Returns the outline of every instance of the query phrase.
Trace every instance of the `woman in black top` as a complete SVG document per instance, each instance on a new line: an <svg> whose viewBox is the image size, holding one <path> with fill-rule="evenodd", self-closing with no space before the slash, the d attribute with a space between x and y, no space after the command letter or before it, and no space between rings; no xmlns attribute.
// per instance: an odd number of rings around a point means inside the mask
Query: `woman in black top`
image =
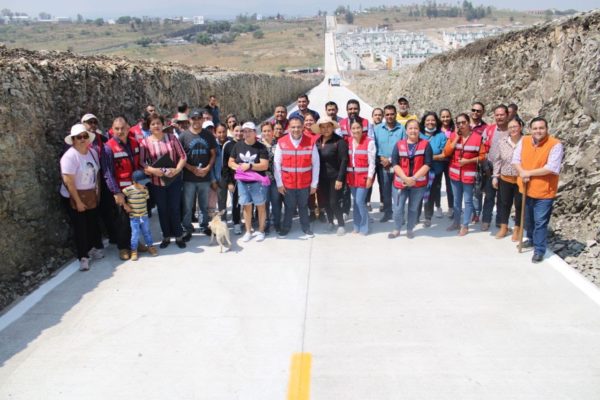
<svg viewBox="0 0 600 400"><path fill-rule="evenodd" d="M348 146L345 140L338 135L334 134L334 130L338 128L338 124L329 117L323 117L314 125L311 128L314 132L321 135L316 142L320 159L319 185L317 191L317 197L319 206L325 209L329 223L329 230L335 229L334 220L334 215L337 220L338 227L337 234L341 236L345 233L343 214L341 203L348 159Z"/></svg>

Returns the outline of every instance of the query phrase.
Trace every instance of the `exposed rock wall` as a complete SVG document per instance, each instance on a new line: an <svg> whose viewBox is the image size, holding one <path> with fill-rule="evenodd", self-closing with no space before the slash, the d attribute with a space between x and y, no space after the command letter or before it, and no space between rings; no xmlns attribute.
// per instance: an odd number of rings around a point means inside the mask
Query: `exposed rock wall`
<svg viewBox="0 0 600 400"><path fill-rule="evenodd" d="M495 104L516 102L520 108L520 114L526 121L540 114L549 120L550 130L564 142L566 149L558 198L554 210L552 225L555 234L553 248L569 262L581 270L593 281L600 283L600 145L600 10L587 13L474 43L464 48L437 56L415 67L402 71L371 76L363 72L351 77L353 90L372 104L382 105L395 102L399 95L407 95L411 100L412 109L420 112L448 107L455 113L469 110L472 101L482 101L490 112Z"/></svg>
<svg viewBox="0 0 600 400"><path fill-rule="evenodd" d="M232 111L241 119L251 119L258 121L269 115L277 104L288 104L299 95L317 84L318 78L299 79L281 75L255 74L186 67L181 65L141 62L103 57L82 57L67 53L10 50L0 46L0 82L2 86L0 100L0 224L3 236L0 242L0 309L52 271L65 259L72 256L68 239L70 231L60 204L57 190L60 182L59 157L64 145L63 139L70 127L85 113L91 112L99 117L101 127L108 128L114 116L123 115L134 122L148 102L154 103L160 112L172 114L178 102L186 101L193 106L206 105L210 94L218 95L223 116Z"/></svg>

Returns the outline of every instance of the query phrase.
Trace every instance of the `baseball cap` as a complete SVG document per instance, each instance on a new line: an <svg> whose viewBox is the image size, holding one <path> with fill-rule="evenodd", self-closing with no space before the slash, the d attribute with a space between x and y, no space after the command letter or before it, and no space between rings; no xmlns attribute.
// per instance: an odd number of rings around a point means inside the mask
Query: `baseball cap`
<svg viewBox="0 0 600 400"><path fill-rule="evenodd" d="M411 103L410 102L408 98L404 96L400 96L397 101L399 102L403 100L407 102L407 103Z"/></svg>
<svg viewBox="0 0 600 400"><path fill-rule="evenodd" d="M249 121L243 124L241 128L242 131L246 129L252 130L255 131L257 130L256 126L253 122Z"/></svg>
<svg viewBox="0 0 600 400"><path fill-rule="evenodd" d="M132 180L137 183L143 185L145 185L150 182L150 178L141 170L137 170L133 172L132 176Z"/></svg>
<svg viewBox="0 0 600 400"><path fill-rule="evenodd" d="M188 115L184 113L177 113L177 115L175 119L174 119L176 122L180 122L189 121Z"/></svg>
<svg viewBox="0 0 600 400"><path fill-rule="evenodd" d="M203 115L202 110L198 109L194 109L189 115L190 119L197 118L202 118Z"/></svg>
<svg viewBox="0 0 600 400"><path fill-rule="evenodd" d="M209 127L214 127L214 123L211 121L204 121L202 125L202 129L205 129Z"/></svg>
<svg viewBox="0 0 600 400"><path fill-rule="evenodd" d="M87 122L88 121L92 119L94 119L98 120L98 119L94 114L88 113L81 118L81 123Z"/></svg>

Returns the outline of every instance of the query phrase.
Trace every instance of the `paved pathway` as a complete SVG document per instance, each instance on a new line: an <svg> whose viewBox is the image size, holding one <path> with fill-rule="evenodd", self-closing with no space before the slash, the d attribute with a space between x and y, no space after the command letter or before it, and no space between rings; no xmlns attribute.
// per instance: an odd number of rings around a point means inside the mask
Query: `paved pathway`
<svg viewBox="0 0 600 400"><path fill-rule="evenodd" d="M323 400L454 399L558 399L597 400L600 396L600 308L597 289L555 258L537 265L530 263L531 253L518 254L512 241L494 239L490 233L476 232L462 238L444 232L449 220L434 218L432 229L417 228L415 240L385 238L391 224L373 224L373 233L366 238L353 236L338 237L324 232L324 225L315 225L316 238L300 241L298 225L287 240L269 237L263 242L237 243L231 252L222 254L201 235L195 235L185 253L173 245L155 258L142 257L138 262L120 262L112 248L107 258L93 264L90 272L72 274L15 322L0 332L0 399L245 399L250 400L319 399ZM325 100L331 97L341 104L354 95L345 88L328 88L325 83L311 93L312 105L322 111ZM160 238L154 217L155 238Z"/></svg>

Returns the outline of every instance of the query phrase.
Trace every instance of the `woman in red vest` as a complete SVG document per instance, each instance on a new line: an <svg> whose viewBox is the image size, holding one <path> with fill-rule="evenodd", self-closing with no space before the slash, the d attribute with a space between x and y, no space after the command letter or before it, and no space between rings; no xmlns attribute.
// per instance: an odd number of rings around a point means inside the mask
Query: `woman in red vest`
<svg viewBox="0 0 600 400"><path fill-rule="evenodd" d="M363 130L363 126L359 120L354 119L350 121L351 138L348 142L348 159L346 181L351 191L353 202L353 233L359 233L364 236L368 234L369 226L369 220L366 199L367 194L372 186L375 173L376 164L376 149L375 142L369 138Z"/></svg>
<svg viewBox="0 0 600 400"><path fill-rule="evenodd" d="M407 236L410 240L414 237L413 230L416 224L419 207L427 188L428 178L428 173L433 162L433 156L431 147L428 141L420 138L420 126L418 120L412 119L406 122L407 138L398 141L392 153L391 161L394 170L393 193L392 197L393 203L393 217L396 229L387 236L391 239L398 237L403 223L405 205L408 199Z"/></svg>
<svg viewBox="0 0 600 400"><path fill-rule="evenodd" d="M457 132L452 133L446 144L444 151L444 157L450 157L449 171L454 199L454 208L453 224L446 229L449 231L460 229L459 235L464 237L468 232L468 227L473 211L473 190L476 179L478 161L483 161L486 155L484 146L482 146L482 136L471 131L468 114L458 114L456 120ZM460 222L462 207L463 195L464 194L465 209L461 226Z"/></svg>

